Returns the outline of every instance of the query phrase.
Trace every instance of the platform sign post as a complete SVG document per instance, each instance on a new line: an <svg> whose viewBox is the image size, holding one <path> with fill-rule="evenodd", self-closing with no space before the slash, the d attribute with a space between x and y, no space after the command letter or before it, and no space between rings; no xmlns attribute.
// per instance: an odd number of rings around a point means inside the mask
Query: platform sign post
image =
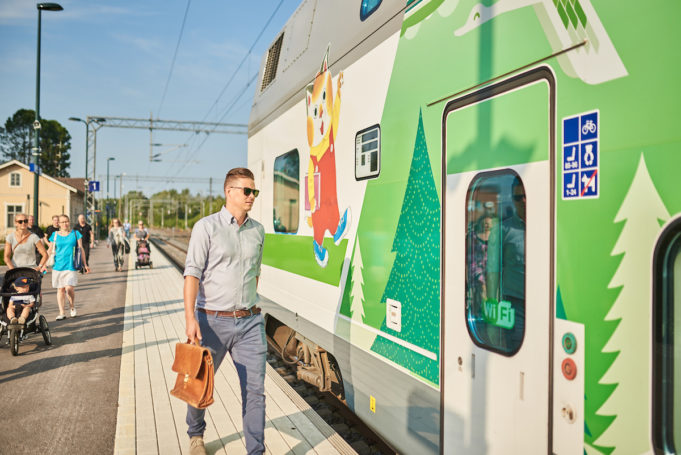
<svg viewBox="0 0 681 455"><path fill-rule="evenodd" d="M94 180L88 182L88 192L96 192L100 191L100 182L98 181L94 181Z"/></svg>

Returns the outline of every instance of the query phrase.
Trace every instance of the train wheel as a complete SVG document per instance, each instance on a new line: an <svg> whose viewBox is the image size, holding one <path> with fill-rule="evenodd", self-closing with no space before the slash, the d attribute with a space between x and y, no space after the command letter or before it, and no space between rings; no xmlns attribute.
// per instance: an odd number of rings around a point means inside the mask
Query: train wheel
<svg viewBox="0 0 681 455"><path fill-rule="evenodd" d="M39 319L39 321L40 331L41 331L46 345L51 345L52 343L51 333L50 333L48 324L46 319L45 316L41 315Z"/></svg>
<svg viewBox="0 0 681 455"><path fill-rule="evenodd" d="M10 330L9 335L10 344L12 355L17 356L19 351L19 331L15 329L11 329L13 330Z"/></svg>

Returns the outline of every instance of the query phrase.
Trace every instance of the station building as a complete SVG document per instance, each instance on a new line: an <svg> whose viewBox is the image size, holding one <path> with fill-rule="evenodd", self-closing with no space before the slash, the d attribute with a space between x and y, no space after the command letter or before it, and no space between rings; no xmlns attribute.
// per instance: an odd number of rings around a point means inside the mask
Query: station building
<svg viewBox="0 0 681 455"><path fill-rule="evenodd" d="M8 233L14 230L14 218L16 214L21 213L33 214L34 173L30 171L28 166L17 160L11 160L0 165L0 237L4 238ZM45 226L51 224L52 215L68 214L74 223L77 215L83 212L84 178L55 178L42 174L39 181L39 209L36 217L38 225Z"/></svg>

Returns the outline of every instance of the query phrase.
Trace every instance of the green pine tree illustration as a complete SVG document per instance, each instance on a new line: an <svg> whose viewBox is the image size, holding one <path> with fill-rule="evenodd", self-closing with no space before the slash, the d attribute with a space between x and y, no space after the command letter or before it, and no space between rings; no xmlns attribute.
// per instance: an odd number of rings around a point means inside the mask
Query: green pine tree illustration
<svg viewBox="0 0 681 455"><path fill-rule="evenodd" d="M391 251L397 254L381 301L392 299L401 302L401 328L399 332L388 328L385 319L380 330L435 354L437 358L433 360L413 350L380 336L375 339L372 350L435 384L439 383L440 293L440 204L428 153L421 113L419 119L412 161L400 215Z"/></svg>

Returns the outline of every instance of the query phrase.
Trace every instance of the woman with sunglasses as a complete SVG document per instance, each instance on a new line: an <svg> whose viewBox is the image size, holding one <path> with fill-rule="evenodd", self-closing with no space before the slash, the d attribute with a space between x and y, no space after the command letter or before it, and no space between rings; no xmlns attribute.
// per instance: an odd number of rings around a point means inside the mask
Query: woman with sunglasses
<svg viewBox="0 0 681 455"><path fill-rule="evenodd" d="M82 258L83 266L86 274L90 272L82 245L82 236L79 231L71 230L70 225L70 218L66 215L59 216L59 223L60 229L52 234L49 240L51 245L50 248L55 254L55 262L52 273L52 286L57 289L57 300L59 308L59 314L55 320L61 320L66 317L64 313L65 307L65 298L68 298L70 309L70 316L74 318L77 314L75 307L75 289L78 279L78 273L74 266L74 249L77 245Z"/></svg>
<svg viewBox="0 0 681 455"><path fill-rule="evenodd" d="M7 237L4 253L4 260L10 269L17 267L29 267L39 271L44 270L44 265L48 258L47 253L39 237L35 234L30 232L28 222L28 215L21 213L15 216L15 232L10 233ZM37 263L35 253L36 247L40 255L40 264Z"/></svg>

